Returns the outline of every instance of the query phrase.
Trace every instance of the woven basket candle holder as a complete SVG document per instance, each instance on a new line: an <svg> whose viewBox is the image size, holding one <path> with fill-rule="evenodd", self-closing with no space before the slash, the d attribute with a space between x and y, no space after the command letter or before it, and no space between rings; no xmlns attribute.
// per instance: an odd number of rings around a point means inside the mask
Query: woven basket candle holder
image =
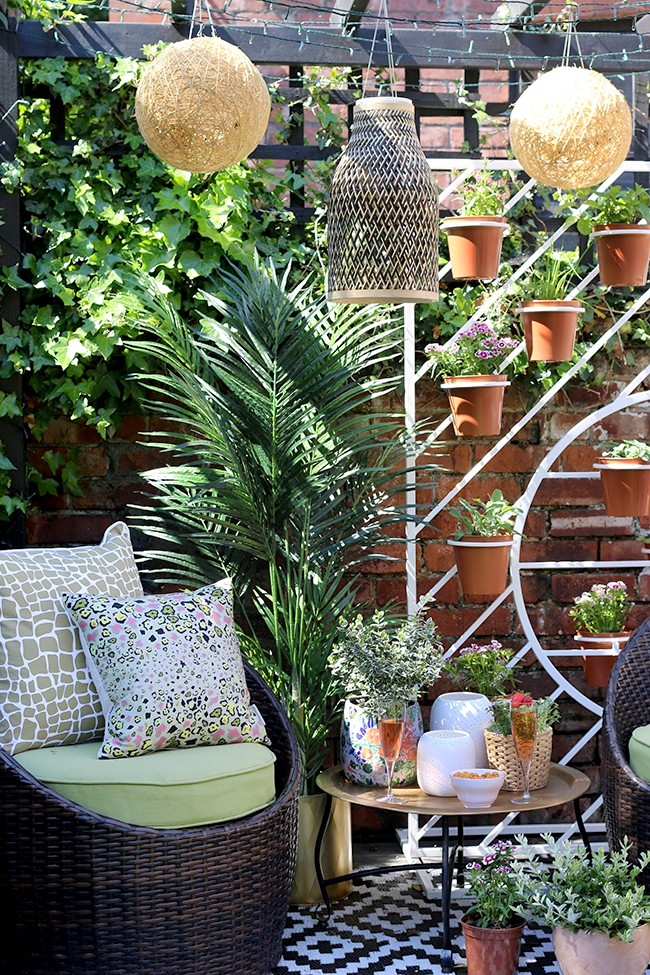
<svg viewBox="0 0 650 975"><path fill-rule="evenodd" d="M524 787L524 779L514 746L512 735L503 735L485 730L485 737L489 767L505 772L505 780L502 788L507 791L522 791ZM548 727L537 734L530 770L529 787L531 791L544 788L548 781L552 747L553 729Z"/></svg>
<svg viewBox="0 0 650 975"><path fill-rule="evenodd" d="M623 95L609 80L596 71L576 67L562 66L541 75L518 99L512 111L510 123L510 140L513 151L527 174L544 185L566 189L580 189L596 185L616 171L626 157L631 144L632 124L630 109Z"/></svg>
<svg viewBox="0 0 650 975"><path fill-rule="evenodd" d="M260 73L247 56L236 47L218 38L201 37L173 44L156 57L146 69L137 90L135 103L136 117L140 131L151 151L171 166L188 172L207 173L225 169L246 158L260 142L268 124L271 100L266 84Z"/></svg>

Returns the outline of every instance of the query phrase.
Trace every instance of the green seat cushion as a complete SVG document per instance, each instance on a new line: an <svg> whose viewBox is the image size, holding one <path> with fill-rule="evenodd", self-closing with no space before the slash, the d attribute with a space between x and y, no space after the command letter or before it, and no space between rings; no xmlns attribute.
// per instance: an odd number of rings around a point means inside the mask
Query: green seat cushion
<svg viewBox="0 0 650 975"><path fill-rule="evenodd" d="M61 795L87 809L129 824L162 828L194 827L237 819L258 811L272 803L275 797L274 774L275 756L269 748L259 743L240 743L179 749L167 749L147 755L109 761L97 760L97 741L65 746L34 749L21 753L17 761L36 778Z"/></svg>
<svg viewBox="0 0 650 975"><path fill-rule="evenodd" d="M646 782L650 783L650 725L636 728L633 732L629 742L630 766L637 775Z"/></svg>

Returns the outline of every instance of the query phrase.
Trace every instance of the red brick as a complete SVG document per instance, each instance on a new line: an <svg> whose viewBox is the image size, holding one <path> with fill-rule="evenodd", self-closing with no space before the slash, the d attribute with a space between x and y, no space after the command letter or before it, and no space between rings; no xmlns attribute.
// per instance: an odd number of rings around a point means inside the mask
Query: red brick
<svg viewBox="0 0 650 975"><path fill-rule="evenodd" d="M541 463L550 448L540 445L528 445L521 443L515 444L511 443L504 446L499 452L486 466L484 470L489 472L513 474L534 472ZM475 449L475 461L482 460L492 448L486 445L478 444Z"/></svg>
<svg viewBox="0 0 650 975"><path fill-rule="evenodd" d="M648 557L643 552L643 543L634 539L627 540L601 540L600 545L600 560L607 561L640 560Z"/></svg>
<svg viewBox="0 0 650 975"><path fill-rule="evenodd" d="M555 411L551 416L549 426L549 434L551 439L555 441L559 440L568 433L583 419L589 414L588 413ZM582 441L591 439L591 431L588 429L578 438L573 443L578 444Z"/></svg>
<svg viewBox="0 0 650 975"><path fill-rule="evenodd" d="M447 572L455 563L452 547L442 542L435 542L427 541L424 546L424 566L431 572Z"/></svg>
<svg viewBox="0 0 650 975"><path fill-rule="evenodd" d="M594 540L572 539L570 540L552 540L537 542L523 541L521 549L521 562L527 562L594 560L598 559L598 542Z"/></svg>
<svg viewBox="0 0 650 975"><path fill-rule="evenodd" d="M536 572L530 575L522 575L521 579L522 591L526 604L540 602L549 596L547 584L547 578L545 574Z"/></svg>
<svg viewBox="0 0 650 975"><path fill-rule="evenodd" d="M364 573L375 574L393 574L404 571L404 563L406 556L406 549L405 545L398 543L392 543L381 546L380 553L388 558L371 558L363 562L363 569ZM420 569L422 560L419 546L416 549L416 569Z"/></svg>
<svg viewBox="0 0 650 975"><path fill-rule="evenodd" d="M642 605L635 605L630 612L626 622L626 627L632 630L636 629L647 619L650 614L650 607Z"/></svg>
<svg viewBox="0 0 650 975"><path fill-rule="evenodd" d="M650 601L650 567L647 569L643 569L639 576L638 591L640 599L645 602Z"/></svg>
<svg viewBox="0 0 650 975"><path fill-rule="evenodd" d="M455 639L481 615L483 609L463 608L450 609L452 608L437 609L433 607L432 617L440 634L444 636L449 636ZM504 636L509 633L512 620L512 614L509 608L501 606L488 617L474 633L473 638L481 637Z"/></svg>
<svg viewBox="0 0 650 975"><path fill-rule="evenodd" d="M551 536L557 537L566 536L630 536L635 534L631 518L607 517L603 511L583 510L578 509L566 512L558 511L551 514Z"/></svg>
<svg viewBox="0 0 650 975"><path fill-rule="evenodd" d="M169 465L173 463L174 455L154 448L146 447L132 447L120 452L116 458L115 467L115 475L120 476L126 476Z"/></svg>
<svg viewBox="0 0 650 975"><path fill-rule="evenodd" d="M140 479L138 482L128 481L118 482L111 490L115 505L118 509L129 505L152 504L151 500L145 497L145 491L149 490Z"/></svg>
<svg viewBox="0 0 650 975"><path fill-rule="evenodd" d="M513 502L521 496L521 487L515 477L495 477L489 475L485 477L480 476L469 483L455 497L449 504L453 507L457 502L457 498L461 497L467 500L479 499L486 501L496 489L501 490L505 498ZM437 500L440 500L459 483L459 478L454 478L443 476L439 480L437 492Z"/></svg>
<svg viewBox="0 0 650 975"><path fill-rule="evenodd" d="M401 605L405 605L407 601L406 596L406 583L404 577L398 578L384 578L380 577L377 581L376 588L376 601L378 607L382 607L391 602Z"/></svg>
<svg viewBox="0 0 650 975"><path fill-rule="evenodd" d="M571 573L554 574L552 578L552 591L553 599L557 602L572 603L575 598L585 591L589 590L594 584L599 583L605 584L611 581L621 581L625 583L629 594L633 594L635 580L633 572L624 573L611 572Z"/></svg>
<svg viewBox="0 0 650 975"><path fill-rule="evenodd" d="M36 498L34 500L39 510L44 511L59 511L71 508L71 495L64 493L56 495L47 494Z"/></svg>
<svg viewBox="0 0 650 975"><path fill-rule="evenodd" d="M97 478L87 479L85 478L80 481L80 487L83 492L83 497L74 497L73 506L76 509L104 509L113 510L118 506L116 500L115 493L110 485L103 478Z"/></svg>
<svg viewBox="0 0 650 975"><path fill-rule="evenodd" d="M31 516L28 520L28 544L41 546L56 545L69 545L77 543L91 544L99 542L107 528L115 521L115 517L108 515L93 515L77 514L65 515L59 514L52 517L45 515L37 514Z"/></svg>
<svg viewBox="0 0 650 975"><path fill-rule="evenodd" d="M534 501L536 505L554 506L561 505L594 505L603 503L603 495L600 478L596 477L592 479L580 478L544 479L537 490Z"/></svg>
<svg viewBox="0 0 650 975"><path fill-rule="evenodd" d="M538 605L527 608L527 614L534 632L539 638L548 635L562 635L575 633L574 621L568 616L568 610L564 612L552 603L543 605Z"/></svg>
<svg viewBox="0 0 650 975"><path fill-rule="evenodd" d="M91 444L101 442L101 438L95 427L61 417L52 420L40 439L41 444L53 445L70 444Z"/></svg>
<svg viewBox="0 0 650 975"><path fill-rule="evenodd" d="M546 532L546 512L531 508L528 513L523 532L524 536L528 538L535 537L540 538L545 536Z"/></svg>
<svg viewBox="0 0 650 975"><path fill-rule="evenodd" d="M577 406L585 406L592 407L601 405L609 399L612 391L608 385L600 387L586 387L581 384L565 386L558 395L558 402L567 402Z"/></svg>
<svg viewBox="0 0 650 975"><path fill-rule="evenodd" d="M593 463L598 463L602 453L601 449L586 444L582 445L578 444L567 447L562 454L562 459L563 471L568 472L593 471Z"/></svg>
<svg viewBox="0 0 650 975"><path fill-rule="evenodd" d="M460 444L448 442L436 453L427 453L427 457L429 462L438 464L442 469L463 475L469 470L472 465L472 448L467 444Z"/></svg>
<svg viewBox="0 0 650 975"><path fill-rule="evenodd" d="M142 437L146 430L146 420L144 416L133 416L125 417L120 425L117 429L112 439L116 441L125 441L136 440Z"/></svg>
<svg viewBox="0 0 650 975"><path fill-rule="evenodd" d="M79 471L79 477L100 477L105 475L109 469L109 461L103 446L89 446L80 448L78 457Z"/></svg>
<svg viewBox="0 0 650 975"><path fill-rule="evenodd" d="M601 441L631 439L646 441L650 439L650 414L642 407L637 406L626 411L609 415L593 427L595 440Z"/></svg>

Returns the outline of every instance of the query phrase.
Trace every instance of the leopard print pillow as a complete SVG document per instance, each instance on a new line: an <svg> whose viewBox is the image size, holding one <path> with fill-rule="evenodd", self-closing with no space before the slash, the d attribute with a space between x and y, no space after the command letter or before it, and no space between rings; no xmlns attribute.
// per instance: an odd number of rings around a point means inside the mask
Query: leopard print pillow
<svg viewBox="0 0 650 975"><path fill-rule="evenodd" d="M127 525L118 521L108 528L99 544L70 547L20 549L0 551L0 746L13 755L37 747L72 744L101 737L104 727L101 704L86 663L77 628L71 624L62 604L61 592L92 592L113 597L137 597L143 594Z"/></svg>
<svg viewBox="0 0 650 975"><path fill-rule="evenodd" d="M79 628L84 649L103 688L107 710L104 740L97 757L110 758L141 755L165 748L240 742L269 743L261 716L251 704L233 620L233 596L229 579L192 593L178 593L129 599L110 599L87 595L69 595L63 601L70 618Z"/></svg>

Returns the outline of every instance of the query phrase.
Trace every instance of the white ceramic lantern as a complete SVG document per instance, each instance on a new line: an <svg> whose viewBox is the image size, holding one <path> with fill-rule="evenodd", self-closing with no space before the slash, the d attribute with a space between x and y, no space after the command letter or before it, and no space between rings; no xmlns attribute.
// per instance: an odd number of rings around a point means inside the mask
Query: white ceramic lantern
<svg viewBox="0 0 650 975"><path fill-rule="evenodd" d="M475 768L475 752L474 743L469 733L465 731L439 730L427 732L419 739L417 753L417 781L421 790L432 796L455 796L455 791L450 780L451 773L460 768Z"/></svg>
<svg viewBox="0 0 650 975"><path fill-rule="evenodd" d="M485 695L472 692L451 692L438 696L434 702L431 711L430 730L457 731L466 731L473 740L475 751L476 767L488 767L488 762L484 731L492 723L493 717L490 701ZM455 768L463 767L459 762Z"/></svg>

